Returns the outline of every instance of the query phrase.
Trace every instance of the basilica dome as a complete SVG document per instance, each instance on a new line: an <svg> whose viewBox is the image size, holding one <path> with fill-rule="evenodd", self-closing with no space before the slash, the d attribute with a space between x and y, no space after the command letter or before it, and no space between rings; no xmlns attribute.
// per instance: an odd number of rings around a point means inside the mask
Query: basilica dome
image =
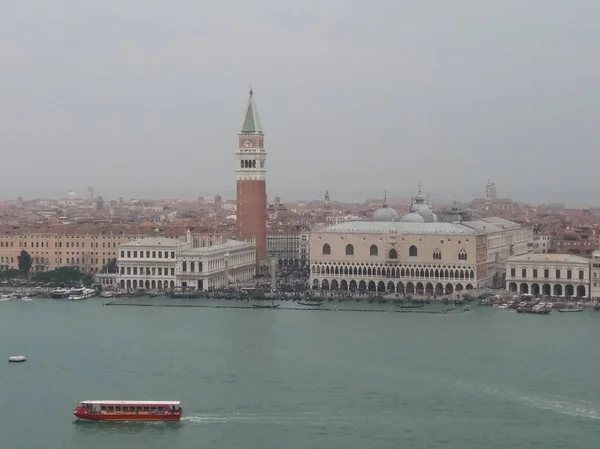
<svg viewBox="0 0 600 449"><path fill-rule="evenodd" d="M423 217L419 214L415 212L409 212L401 218L401 222L422 223L426 222L425 221Z"/></svg>
<svg viewBox="0 0 600 449"><path fill-rule="evenodd" d="M372 218L372 221L381 222L393 222L398 221L399 217L398 213L394 209L389 207L387 203L387 191L384 195L383 206L377 210L376 210Z"/></svg>
<svg viewBox="0 0 600 449"><path fill-rule="evenodd" d="M389 208L385 203L382 208L378 209L374 214L371 221L384 222L391 222L398 221L399 216L397 212L393 208Z"/></svg>

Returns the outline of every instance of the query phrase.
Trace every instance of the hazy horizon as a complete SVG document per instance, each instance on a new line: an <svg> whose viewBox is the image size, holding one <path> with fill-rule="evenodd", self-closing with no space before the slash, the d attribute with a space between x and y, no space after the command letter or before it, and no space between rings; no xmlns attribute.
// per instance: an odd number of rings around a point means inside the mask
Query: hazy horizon
<svg viewBox="0 0 600 449"><path fill-rule="evenodd" d="M0 198L63 196L72 188L83 198L88 184L106 198L141 196L232 196L235 191L236 145L251 82L266 135L268 197L300 198L303 191L321 199L325 192L402 192L414 195L419 179L430 195L463 201L482 196L488 179L496 181L499 195L527 201L593 205L599 156L597 126L600 30L596 25L600 3L584 0L572 4L557 0L467 0L420 2L383 0L349 5L340 1L284 0L280 2L229 0L204 5L186 0L57 1L6 2L0 15L0 53L4 57L0 78L0 145L6 162L0 182Z"/></svg>
<svg viewBox="0 0 600 449"><path fill-rule="evenodd" d="M526 191L509 193L500 191L497 197L504 198L510 198L516 202L537 206L542 204L563 203L566 207L575 208L600 207L600 202L595 202L597 196L593 193L577 192L563 192L550 195L538 195L533 192ZM200 197L210 200L216 195L221 195L224 200L235 200L235 190L201 192L197 193L190 191L173 191L168 189L154 190L149 189L135 191L127 193L106 191L102 192L94 191L95 196L101 195L104 201L115 200L122 196L125 200L138 199L160 200L165 199L178 199L192 201ZM385 191L368 190L329 190L332 201L359 203L369 199L383 198ZM323 200L325 192L309 189L301 191L274 191L268 189L268 199L272 202L277 195L284 202ZM484 198L484 192L431 192L425 192L433 203L448 203L455 200L461 203L468 203L477 198ZM55 200L67 197L68 192L48 192L44 194L18 195L11 197L2 197L0 200L15 200L17 196L22 196L24 200L39 199ZM386 190L388 201L401 201L408 200L416 194L417 188L410 190ZM80 190L72 190L77 194L77 198L87 198L87 187Z"/></svg>

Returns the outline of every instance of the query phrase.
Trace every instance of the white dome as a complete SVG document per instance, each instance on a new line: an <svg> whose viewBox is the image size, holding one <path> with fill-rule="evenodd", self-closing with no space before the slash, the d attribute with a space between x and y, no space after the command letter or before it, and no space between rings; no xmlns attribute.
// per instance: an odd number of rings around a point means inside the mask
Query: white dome
<svg viewBox="0 0 600 449"><path fill-rule="evenodd" d="M399 216L397 212L393 209L385 206L376 211L372 217L372 221L381 222L393 222L398 220Z"/></svg>
<svg viewBox="0 0 600 449"><path fill-rule="evenodd" d="M425 221L423 217L417 213L415 212L410 212L402 217L401 221L404 222L420 223L424 223Z"/></svg>
<svg viewBox="0 0 600 449"><path fill-rule="evenodd" d="M68 198L72 199L76 198L76 193L71 190L68 194Z"/></svg>

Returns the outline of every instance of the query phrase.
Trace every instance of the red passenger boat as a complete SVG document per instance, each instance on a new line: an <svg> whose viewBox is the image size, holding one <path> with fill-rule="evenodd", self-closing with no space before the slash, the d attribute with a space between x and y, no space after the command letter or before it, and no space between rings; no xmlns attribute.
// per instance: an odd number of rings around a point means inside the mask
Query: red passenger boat
<svg viewBox="0 0 600 449"><path fill-rule="evenodd" d="M75 409L73 413L78 419L86 420L105 421L180 421L182 414L182 410L180 406L180 401L130 401L108 400L93 400L89 401L80 401Z"/></svg>

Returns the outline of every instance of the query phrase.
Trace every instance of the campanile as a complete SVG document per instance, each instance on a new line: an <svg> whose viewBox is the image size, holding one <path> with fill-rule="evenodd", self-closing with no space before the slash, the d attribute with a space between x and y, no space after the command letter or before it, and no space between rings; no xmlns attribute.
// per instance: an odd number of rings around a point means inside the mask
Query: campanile
<svg viewBox="0 0 600 449"><path fill-rule="evenodd" d="M266 255L267 196L266 191L266 153L264 147L264 137L253 95L253 91L250 86L248 103L241 131L239 135L238 149L236 153L237 166L236 171L237 184L236 231L238 240L244 240L254 238L256 243L257 266Z"/></svg>

